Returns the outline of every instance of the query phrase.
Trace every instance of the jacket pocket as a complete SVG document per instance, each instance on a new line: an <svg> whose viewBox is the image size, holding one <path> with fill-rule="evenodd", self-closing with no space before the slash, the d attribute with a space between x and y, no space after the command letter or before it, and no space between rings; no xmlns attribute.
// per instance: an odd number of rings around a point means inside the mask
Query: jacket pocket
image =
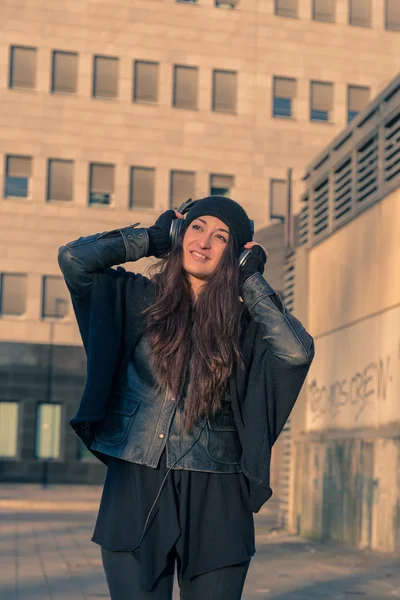
<svg viewBox="0 0 400 600"><path fill-rule="evenodd" d="M114 397L110 407L102 424L98 429L95 436L95 441L109 445L116 445L122 442L126 436L140 404L140 399L134 398L129 394L117 393Z"/></svg>
<svg viewBox="0 0 400 600"><path fill-rule="evenodd" d="M237 431L234 417L231 411L222 411L214 417L207 419L207 433L208 437L207 444L207 452L213 461L225 464L239 464L241 458L242 450Z"/></svg>

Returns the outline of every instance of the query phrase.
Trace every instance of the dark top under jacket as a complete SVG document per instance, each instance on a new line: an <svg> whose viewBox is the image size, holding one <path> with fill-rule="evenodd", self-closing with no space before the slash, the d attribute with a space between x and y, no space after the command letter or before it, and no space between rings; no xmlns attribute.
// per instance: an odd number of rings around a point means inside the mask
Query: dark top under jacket
<svg viewBox="0 0 400 600"><path fill-rule="evenodd" d="M255 553L254 524L246 478L242 473L227 474L199 472L172 469L169 473L154 510L151 514L146 532L140 546L132 552L141 561L141 586L149 592L166 567L168 553L175 548L180 561L182 578L188 578L249 559ZM157 469L110 457L98 518L92 540L106 549L113 551L131 551L140 540L147 517L167 471L164 451Z"/></svg>

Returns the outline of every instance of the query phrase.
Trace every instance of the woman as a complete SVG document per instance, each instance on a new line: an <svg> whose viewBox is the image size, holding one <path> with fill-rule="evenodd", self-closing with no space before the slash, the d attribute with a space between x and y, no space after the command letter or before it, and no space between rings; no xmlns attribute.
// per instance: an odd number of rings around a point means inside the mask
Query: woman
<svg viewBox="0 0 400 600"><path fill-rule="evenodd" d="M80 407L71 425L90 450L108 466L100 509L92 540L102 547L102 558L112 600L171 599L175 564L182 599L233 600L240 599L250 560L255 551L253 515L271 495L269 471L271 449L296 400L314 355L313 340L298 320L289 313L262 275L267 257L265 250L253 241L249 217L240 205L228 198L214 196L191 203L177 240L172 246L171 224L184 215L170 210L160 216L155 225L147 229L133 226L78 239L59 249L59 263L69 289L87 356L87 381ZM162 258L150 278L111 267L146 256ZM250 250L246 261L237 262L242 249Z"/></svg>

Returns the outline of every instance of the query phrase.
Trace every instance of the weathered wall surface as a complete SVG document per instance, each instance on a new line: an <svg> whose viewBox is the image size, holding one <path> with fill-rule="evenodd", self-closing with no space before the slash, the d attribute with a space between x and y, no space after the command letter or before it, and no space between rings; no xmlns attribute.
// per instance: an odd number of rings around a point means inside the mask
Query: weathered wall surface
<svg viewBox="0 0 400 600"><path fill-rule="evenodd" d="M400 192L396 191L311 250L308 263L309 328L316 341L316 354L307 382L307 400L303 408L303 430L296 435L293 448L293 497L291 519L292 527L308 535L341 540L359 546L389 551L400 551L400 277Z"/></svg>

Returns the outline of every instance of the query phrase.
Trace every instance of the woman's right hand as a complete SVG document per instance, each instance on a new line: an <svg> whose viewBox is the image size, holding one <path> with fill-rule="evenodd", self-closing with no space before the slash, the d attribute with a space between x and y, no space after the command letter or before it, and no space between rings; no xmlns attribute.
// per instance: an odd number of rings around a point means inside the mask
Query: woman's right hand
<svg viewBox="0 0 400 600"><path fill-rule="evenodd" d="M148 256L153 256L157 258L160 258L166 255L171 249L170 231L172 222L175 218L184 218L182 214L172 209L170 209L160 215L154 225L147 229L149 237L149 245Z"/></svg>

